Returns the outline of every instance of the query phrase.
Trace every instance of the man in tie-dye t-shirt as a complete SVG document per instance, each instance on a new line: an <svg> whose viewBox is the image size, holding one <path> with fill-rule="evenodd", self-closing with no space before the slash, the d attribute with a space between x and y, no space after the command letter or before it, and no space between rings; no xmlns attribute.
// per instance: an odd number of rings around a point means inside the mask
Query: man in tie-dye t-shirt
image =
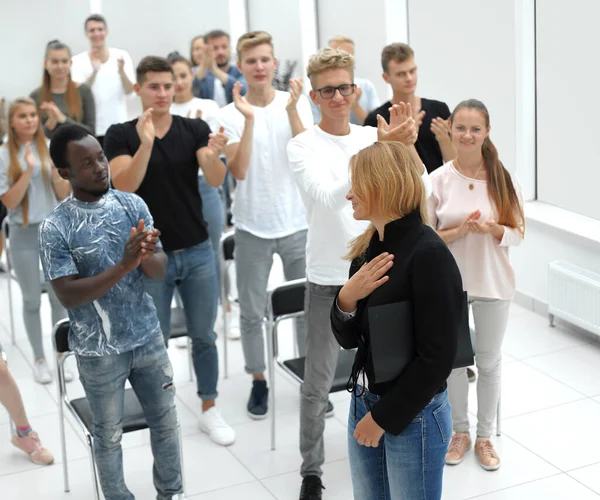
<svg viewBox="0 0 600 500"><path fill-rule="evenodd" d="M120 441L122 433L123 405L125 383L128 379L140 402L150 429L154 462L154 480L159 499L183 499L177 417L174 401L173 372L167 353L152 298L144 291L143 276L159 279L165 275L167 260L159 241L160 231L153 228L153 221L146 205L138 196L110 189L109 164L98 141L83 128L73 125L66 125L57 131L50 146L50 155L61 176L71 183L73 194L56 207L40 226L40 242L43 270L61 302L68 310L70 322L69 347L75 352L81 380L92 412L95 455L102 488L106 498L134 499L124 482Z"/></svg>

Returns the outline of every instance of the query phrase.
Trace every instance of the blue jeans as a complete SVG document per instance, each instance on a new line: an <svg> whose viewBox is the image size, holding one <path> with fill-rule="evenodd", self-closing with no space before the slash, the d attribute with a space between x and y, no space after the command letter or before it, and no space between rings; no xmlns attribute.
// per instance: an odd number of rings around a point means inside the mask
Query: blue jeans
<svg viewBox="0 0 600 500"><path fill-rule="evenodd" d="M211 186L207 183L204 176L199 176L198 180L200 195L202 199L202 206L203 216L206 222L210 241L214 251L217 276L218 281L220 277L219 266L220 239L224 229L224 217L223 200L219 189Z"/></svg>
<svg viewBox="0 0 600 500"><path fill-rule="evenodd" d="M378 401L380 397L366 391L362 396L352 395L348 426L348 439L349 459L355 500L440 500L442 493L442 483L445 458L452 435L451 407L448 401L447 391L437 394L398 437L386 432L376 448L359 445L353 435L357 425ZM356 401L356 416L353 414Z"/></svg>
<svg viewBox="0 0 600 500"><path fill-rule="evenodd" d="M166 344L170 336L171 314L171 303L176 285L182 300L188 334L192 341L192 358L197 381L197 393L202 400L212 401L217 398L218 358L214 325L216 320L218 292L214 252L209 239L188 249L165 252L168 258L167 272L164 280L156 280L144 277L145 289L153 298Z"/></svg>
<svg viewBox="0 0 600 500"><path fill-rule="evenodd" d="M124 483L121 441L125 383L128 378L141 404L150 430L152 451L154 458L153 477L159 500L165 500L182 491L182 483L177 415L174 400L173 371L161 336L157 335L152 341L131 351L116 355L96 357L76 356L80 376L93 416L94 450L100 482L106 500L130 500L134 498Z"/></svg>

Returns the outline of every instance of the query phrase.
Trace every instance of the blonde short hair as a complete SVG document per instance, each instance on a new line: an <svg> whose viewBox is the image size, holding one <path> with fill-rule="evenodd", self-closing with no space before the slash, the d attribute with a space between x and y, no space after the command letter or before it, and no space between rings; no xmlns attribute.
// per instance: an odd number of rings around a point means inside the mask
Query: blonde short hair
<svg viewBox="0 0 600 500"><path fill-rule="evenodd" d="M329 39L328 45L330 46L335 43L336 44L348 43L354 46L355 44L353 40L343 35L336 35Z"/></svg>
<svg viewBox="0 0 600 500"><path fill-rule="evenodd" d="M272 36L268 33L263 31L253 31L243 34L238 40L236 49L239 61L243 60L242 59L242 54L244 50L247 50L263 44L269 44L273 50Z"/></svg>
<svg viewBox="0 0 600 500"><path fill-rule="evenodd" d="M349 72L352 79L354 78L354 57L345 51L336 49L327 48L323 48L310 57L307 67L307 75L314 89L314 77L330 69L345 69Z"/></svg>

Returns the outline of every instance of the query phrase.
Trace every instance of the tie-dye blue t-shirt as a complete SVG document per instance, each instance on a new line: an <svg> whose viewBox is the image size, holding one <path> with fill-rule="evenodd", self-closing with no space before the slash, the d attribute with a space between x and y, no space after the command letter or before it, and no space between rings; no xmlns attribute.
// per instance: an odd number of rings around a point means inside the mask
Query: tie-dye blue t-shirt
<svg viewBox="0 0 600 500"><path fill-rule="evenodd" d="M95 203L82 202L70 196L56 207L40 226L39 235L41 258L45 279L49 281L75 274L80 278L93 277L120 262L132 228L140 219L144 219L146 229L153 229L153 220L144 201L138 195L111 190ZM160 327L152 297L145 292L142 271L139 267L124 277L104 296L88 304L68 310L70 322L69 346L76 354L87 356L99 356L114 355L130 351L149 342L159 334Z"/></svg>

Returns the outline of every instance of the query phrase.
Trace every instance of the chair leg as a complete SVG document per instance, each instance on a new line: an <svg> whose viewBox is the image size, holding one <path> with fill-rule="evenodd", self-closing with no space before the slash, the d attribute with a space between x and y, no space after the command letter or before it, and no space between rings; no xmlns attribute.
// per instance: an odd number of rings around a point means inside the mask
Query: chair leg
<svg viewBox="0 0 600 500"><path fill-rule="evenodd" d="M275 356L274 349L274 338L276 331L273 326L273 322L269 320L266 324L267 336L268 361L269 379L270 386L269 395L269 402L271 418L271 450L275 450L276 446L276 427L275 388L275 365L274 360Z"/></svg>
<svg viewBox="0 0 600 500"><path fill-rule="evenodd" d="M58 369L59 379L57 382L58 391L59 423L60 428L61 450L63 469L64 491L69 493L70 489L69 484L68 469L65 428L63 395L61 389L62 380L60 368ZM57 361L57 367L61 362Z"/></svg>
<svg viewBox="0 0 600 500"><path fill-rule="evenodd" d="M225 281L227 264L221 256L220 265L221 283L220 287L221 287L220 293L223 322L223 335L222 333L223 341L224 370L224 378L228 379L228 344L227 340L229 329L229 321L227 311L227 300L228 294L226 290L226 285ZM223 253L222 248L220 253Z"/></svg>
<svg viewBox="0 0 600 500"><path fill-rule="evenodd" d="M94 449L93 438L90 434L86 434L86 438L90 455L90 461L94 486L95 500L100 500L100 488L98 474L95 460Z"/></svg>
<svg viewBox="0 0 600 500"><path fill-rule="evenodd" d="M184 494L186 489L185 480L184 455L183 450L182 430L180 421L179 416L177 418L178 432L180 452L180 463L182 483L182 487Z"/></svg>
<svg viewBox="0 0 600 500"><path fill-rule="evenodd" d="M501 435L501 398L499 398L497 412L497 422L496 420L497 430L496 434L499 438Z"/></svg>
<svg viewBox="0 0 600 500"><path fill-rule="evenodd" d="M191 338L187 335L187 345L186 350L187 348L188 361L189 381L193 383L194 377L193 365L192 346L192 342Z"/></svg>

